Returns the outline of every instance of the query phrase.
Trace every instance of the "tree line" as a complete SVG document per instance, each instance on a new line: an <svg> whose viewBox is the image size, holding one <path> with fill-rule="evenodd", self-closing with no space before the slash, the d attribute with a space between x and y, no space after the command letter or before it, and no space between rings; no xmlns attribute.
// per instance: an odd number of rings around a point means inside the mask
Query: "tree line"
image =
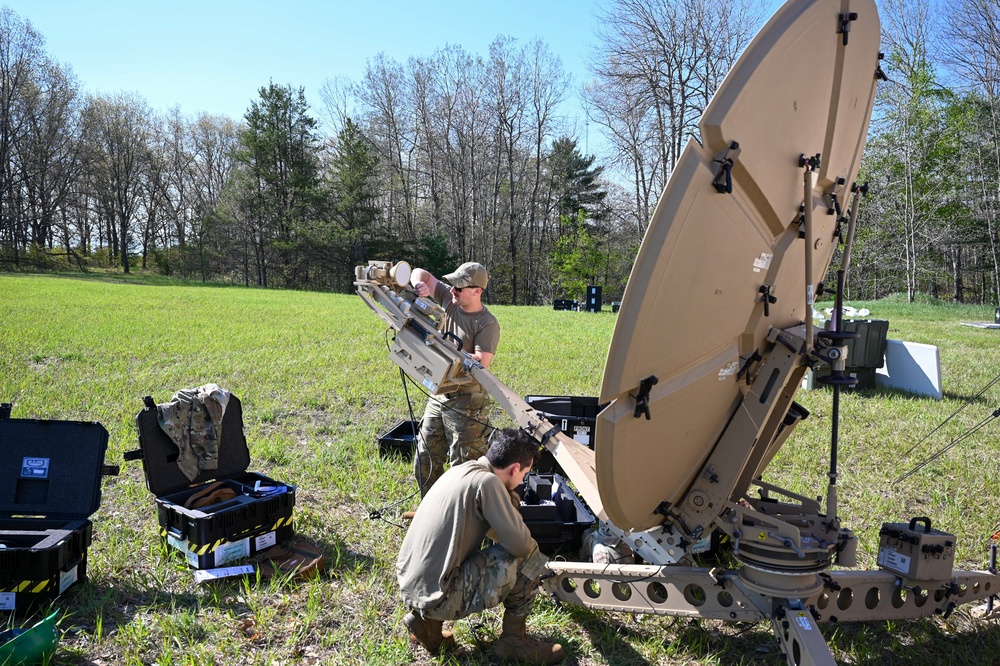
<svg viewBox="0 0 1000 666"><path fill-rule="evenodd" d="M451 45L401 63L379 53L371 58L359 80L328 79L314 113L302 88L268 81L242 118L152 110L137 93L84 93L70 67L54 62L30 20L0 6L0 269L13 270L114 268L128 273L138 267L192 279L282 288L350 291L354 265L368 259L405 259L442 275L463 260L479 260L491 269L491 302L537 305L558 297L581 298L586 284L603 284L606 300L620 297L654 205L711 96L765 18L758 0L609 0L604 4L588 81L578 88L544 42L497 37L484 55ZM1000 17L995 0L952 0L944 23L941 4L928 0L881 0L885 73L861 170L870 192L862 208L848 287L849 298L872 299L899 292L974 302L1000 302L997 208L1000 185ZM600 160L582 149L580 131L564 114L571 99L578 99L604 141Z"/></svg>

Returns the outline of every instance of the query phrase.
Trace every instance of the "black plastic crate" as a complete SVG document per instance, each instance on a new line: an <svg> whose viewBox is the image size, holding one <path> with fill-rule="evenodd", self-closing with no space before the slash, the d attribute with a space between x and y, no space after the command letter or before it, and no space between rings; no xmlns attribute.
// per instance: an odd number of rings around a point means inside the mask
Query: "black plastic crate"
<svg viewBox="0 0 1000 666"><path fill-rule="evenodd" d="M565 479L557 474L547 474L529 473L517 491L522 498L520 512L525 523L542 552L552 556L558 553L576 553L581 547L583 533L596 522L595 517L571 489Z"/></svg>
<svg viewBox="0 0 1000 666"><path fill-rule="evenodd" d="M591 448L594 446L594 436L597 416L607 404L599 404L598 398L583 396L558 396L530 395L525 397L525 401L542 416L571 438ZM535 465L534 470L541 473L562 472L549 450L544 450Z"/></svg>
<svg viewBox="0 0 1000 666"><path fill-rule="evenodd" d="M570 299L554 299L553 304L553 309L559 311L564 311L577 310L578 306L577 301Z"/></svg>
<svg viewBox="0 0 1000 666"><path fill-rule="evenodd" d="M21 613L53 600L74 584L87 579L87 550L92 542L93 526L89 518L100 505L102 474L117 474L117 468L103 465L109 434L100 423L47 420L10 419L10 405L0 405L0 545L0 610Z"/></svg>
<svg viewBox="0 0 1000 666"><path fill-rule="evenodd" d="M397 423L389 430L378 437L380 456L387 457L396 454L406 460L412 459L416 443L416 437L419 430L419 421L405 420Z"/></svg>
<svg viewBox="0 0 1000 666"><path fill-rule="evenodd" d="M242 406L238 398L230 394L219 439L218 469L204 471L190 481L177 465L178 447L161 428L158 422L156 405L150 396L145 399L145 408L136 416L140 449L126 454L126 459L141 459L148 489L155 497L160 535L168 545L182 553L191 567L200 569L218 567L253 555L294 536L293 517L296 487L247 470L250 462L249 451L243 430ZM184 506L194 494L204 492L213 483L230 491L233 497L198 509Z"/></svg>

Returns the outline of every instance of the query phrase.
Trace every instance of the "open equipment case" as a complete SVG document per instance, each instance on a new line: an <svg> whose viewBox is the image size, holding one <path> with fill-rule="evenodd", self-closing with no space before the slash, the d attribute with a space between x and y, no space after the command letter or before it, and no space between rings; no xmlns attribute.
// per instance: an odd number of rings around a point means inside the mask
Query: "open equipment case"
<svg viewBox="0 0 1000 666"><path fill-rule="evenodd" d="M102 475L116 475L119 467L104 465L109 433L100 423L53 420L11 419L11 404L3 403L0 407L0 611L25 612L54 599L74 584L87 578L87 551L92 541L93 525L89 518L100 506Z"/></svg>
<svg viewBox="0 0 1000 666"><path fill-rule="evenodd" d="M531 472L525 476L524 481L514 490L521 498L520 513L532 536L538 544L540 551L551 556L570 553L574 555L581 549L583 533L598 521L582 501L576 495L561 475Z"/></svg>
<svg viewBox="0 0 1000 666"><path fill-rule="evenodd" d="M157 416L157 405L150 396L144 397L144 408L136 417L140 449L126 453L126 460L141 459L148 489L155 497L160 535L170 547L182 552L191 568L202 569L218 567L256 554L293 537L293 514L296 487L249 471L250 455L243 429L242 407L238 398L231 395L226 410L225 425L220 432L218 468L204 471L191 481L177 466L179 448L160 427ZM195 495L212 493L210 486L223 490L223 500L197 508L188 508L184 505Z"/></svg>

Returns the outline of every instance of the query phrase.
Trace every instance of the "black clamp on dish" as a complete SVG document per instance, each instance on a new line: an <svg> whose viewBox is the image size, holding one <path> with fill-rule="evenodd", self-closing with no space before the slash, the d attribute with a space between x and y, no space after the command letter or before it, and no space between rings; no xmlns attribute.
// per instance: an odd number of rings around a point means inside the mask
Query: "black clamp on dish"
<svg viewBox="0 0 1000 666"><path fill-rule="evenodd" d="M155 400L150 396L145 396L143 399L144 406L146 410L152 410L156 408Z"/></svg>
<svg viewBox="0 0 1000 666"><path fill-rule="evenodd" d="M0 420L6 420L10 419L12 408L12 403L0 403Z"/></svg>
<svg viewBox="0 0 1000 666"><path fill-rule="evenodd" d="M738 158L741 151L738 142L733 141L726 150L720 157L713 160L713 163L718 164L720 168L712 183L718 193L732 194L732 176L731 171L735 161Z"/></svg>
<svg viewBox="0 0 1000 666"><path fill-rule="evenodd" d="M758 291L761 295L761 299L764 305L764 316L769 318L769 305L776 303L777 299L772 292L773 286L769 285L761 285Z"/></svg>
<svg viewBox="0 0 1000 666"><path fill-rule="evenodd" d="M561 431L561 430L558 426L554 426L544 434L542 436L540 440L540 444L542 448L546 447L549 440Z"/></svg>
<svg viewBox="0 0 1000 666"><path fill-rule="evenodd" d="M800 154L798 163L799 167L805 168L809 170L818 170L821 166L821 153L817 153L809 158L804 154Z"/></svg>
<svg viewBox="0 0 1000 666"><path fill-rule="evenodd" d="M649 405L649 395L652 387L658 383L658 379L653 375L641 380L637 396L635 396L636 404L634 412L634 417L638 419L641 415L645 415L646 420L651 420Z"/></svg>
<svg viewBox="0 0 1000 666"><path fill-rule="evenodd" d="M858 19L858 12L851 12L849 13L840 13L838 17L838 25L837 34L843 34L842 42L844 46L848 46L848 38L852 22Z"/></svg>

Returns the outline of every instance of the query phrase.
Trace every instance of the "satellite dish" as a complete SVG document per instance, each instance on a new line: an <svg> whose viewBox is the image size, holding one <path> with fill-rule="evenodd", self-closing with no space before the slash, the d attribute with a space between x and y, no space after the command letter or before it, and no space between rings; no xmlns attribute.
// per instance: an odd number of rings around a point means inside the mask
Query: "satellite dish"
<svg viewBox="0 0 1000 666"><path fill-rule="evenodd" d="M743 398L737 372L755 351L763 349L769 329L794 327L813 315L805 291L805 250L799 232L805 189L801 157L819 155L816 184L809 201L814 222L812 272L807 282L814 287L823 279L835 250L838 215L827 215L835 192L842 203L857 173L874 99L880 35L874 0L851 0L849 14L840 13L844 3L819 0L787 2L758 34L720 86L700 122L702 144L692 140L688 143L653 214L624 294L605 368L599 401L611 403L598 417L595 441L596 474L603 507L619 529L647 529L663 522L654 511L664 502L675 504L690 488ZM635 406L646 379L648 420ZM756 451L752 457L763 468L775 453ZM750 480L760 470L748 469L739 479ZM767 448L772 442L755 442L753 446ZM736 497L746 488L733 488ZM846 19L849 33L840 29Z"/></svg>

